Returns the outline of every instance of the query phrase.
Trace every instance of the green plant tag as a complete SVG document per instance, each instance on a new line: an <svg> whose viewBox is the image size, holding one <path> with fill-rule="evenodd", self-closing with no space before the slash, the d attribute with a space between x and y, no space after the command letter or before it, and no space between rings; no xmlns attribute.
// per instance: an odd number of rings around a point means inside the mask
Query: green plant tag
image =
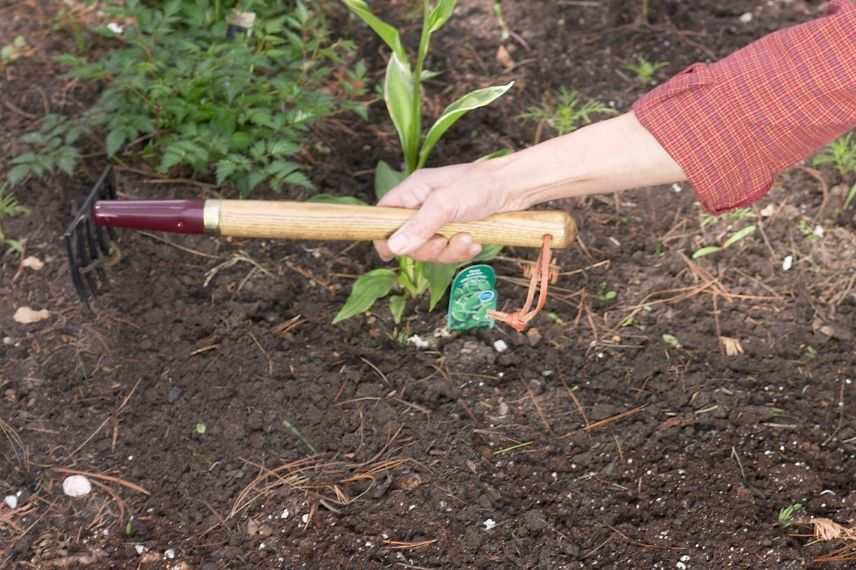
<svg viewBox="0 0 856 570"><path fill-rule="evenodd" d="M459 272L452 282L449 300L448 319L448 328L452 331L494 327L494 320L489 317L489 312L495 310L497 306L496 277L494 269L488 265L481 264L468 267Z"/></svg>

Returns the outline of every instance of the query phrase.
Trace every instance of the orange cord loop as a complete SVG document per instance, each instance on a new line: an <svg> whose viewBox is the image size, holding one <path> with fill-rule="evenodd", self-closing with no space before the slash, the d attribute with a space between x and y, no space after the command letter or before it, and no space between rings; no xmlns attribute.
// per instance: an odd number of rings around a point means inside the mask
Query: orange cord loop
<svg viewBox="0 0 856 570"><path fill-rule="evenodd" d="M519 332L523 332L527 329L530 322L543 308L546 302L549 284L551 280L551 253L552 235L545 235L543 239L542 248L537 261L531 272L530 281L526 302L522 308L511 313L506 313L499 311L490 311L489 316L496 321L502 322ZM536 307L530 310L535 297L535 292L541 284Z"/></svg>

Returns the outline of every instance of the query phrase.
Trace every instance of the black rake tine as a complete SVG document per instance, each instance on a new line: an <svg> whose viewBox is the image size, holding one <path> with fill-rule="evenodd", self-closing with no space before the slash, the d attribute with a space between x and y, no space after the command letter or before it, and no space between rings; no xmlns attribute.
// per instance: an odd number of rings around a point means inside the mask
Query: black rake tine
<svg viewBox="0 0 856 570"><path fill-rule="evenodd" d="M93 230L93 223L90 214L85 220L83 228L85 233L87 249L89 256L93 261L93 265L95 273L93 277L97 291L100 279L102 284L108 281L107 275L100 260L101 254Z"/></svg>
<svg viewBox="0 0 856 570"><path fill-rule="evenodd" d="M78 259L82 261L81 267L83 280L86 284L93 297L97 291L97 281L89 270L93 260L90 258L86 243L86 237L79 226L75 230Z"/></svg>
<svg viewBox="0 0 856 570"><path fill-rule="evenodd" d="M66 250L69 262L70 272L74 288L80 298L88 307L91 294L86 285L81 274L79 265L77 262L71 233L66 233L64 239L66 246Z"/></svg>
<svg viewBox="0 0 856 570"><path fill-rule="evenodd" d="M92 209L97 199L115 199L116 193L112 177L112 165L107 165L75 214L64 235L72 282L79 297L91 311L89 299L96 296L100 288L99 281L103 284L110 283L107 274L100 262L101 258L112 255L111 240L116 240L116 235L111 228L102 228L96 225L92 217Z"/></svg>

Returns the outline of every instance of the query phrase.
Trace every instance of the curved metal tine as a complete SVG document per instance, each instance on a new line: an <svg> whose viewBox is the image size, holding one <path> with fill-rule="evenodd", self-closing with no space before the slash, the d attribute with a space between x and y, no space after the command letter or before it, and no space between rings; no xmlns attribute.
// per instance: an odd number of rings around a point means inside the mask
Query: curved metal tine
<svg viewBox="0 0 856 570"><path fill-rule="evenodd" d="M96 241L90 216L87 216L85 220L82 228L85 233L89 256L93 260L95 288L98 293L99 284L105 284L109 283L108 277L103 265L100 261L101 256L97 241Z"/></svg>
<svg viewBox="0 0 856 570"><path fill-rule="evenodd" d="M103 185L100 194L103 200L113 200L117 199L115 179L115 172L111 166L109 166L102 179ZM117 238L117 234L114 228L107 225L106 230L107 234L111 240L115 241ZM95 227L100 229L100 225Z"/></svg>
<svg viewBox="0 0 856 570"><path fill-rule="evenodd" d="M97 257L109 257L111 254L111 239L115 239L101 226L94 223L91 209L87 213L89 226L93 229L97 246Z"/></svg>
<svg viewBox="0 0 856 570"><path fill-rule="evenodd" d="M80 268L83 279L89 290L92 297L97 293L97 280L92 274L92 265L93 261L90 256L86 244L86 237L83 230L78 226L75 230L77 250L77 259L81 260Z"/></svg>
<svg viewBox="0 0 856 570"><path fill-rule="evenodd" d="M72 238L73 234L67 233L64 237L72 282L75 289L80 299L89 307L89 299L91 293L81 275L79 262L75 254L74 241Z"/></svg>

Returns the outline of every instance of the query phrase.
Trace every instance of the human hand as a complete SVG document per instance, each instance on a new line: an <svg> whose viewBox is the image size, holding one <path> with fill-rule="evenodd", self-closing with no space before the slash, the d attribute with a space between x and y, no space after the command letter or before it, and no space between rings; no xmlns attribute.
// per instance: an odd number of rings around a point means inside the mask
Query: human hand
<svg viewBox="0 0 856 570"><path fill-rule="evenodd" d="M398 255L406 255L416 260L450 264L464 262L478 255L481 250L481 244L474 243L470 234L458 234L448 239L435 234L441 227L449 223L481 220L495 213L523 209L514 203L496 175L489 161L418 170L389 192L379 201L378 206L416 209L416 213L386 241L374 242L380 256L387 261Z"/></svg>

